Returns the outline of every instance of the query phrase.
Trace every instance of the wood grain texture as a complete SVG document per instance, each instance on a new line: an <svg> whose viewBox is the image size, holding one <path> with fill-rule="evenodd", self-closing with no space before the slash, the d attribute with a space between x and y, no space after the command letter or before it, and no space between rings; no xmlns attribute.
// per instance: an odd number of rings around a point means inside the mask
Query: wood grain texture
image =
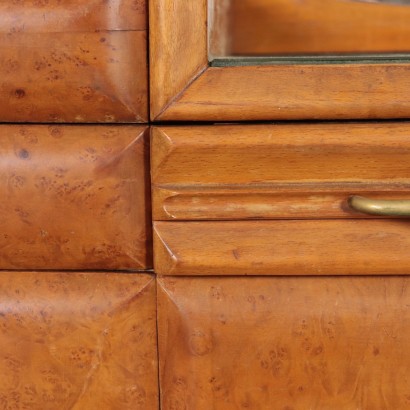
<svg viewBox="0 0 410 410"><path fill-rule="evenodd" d="M148 137L144 126L72 126L4 125L0 128L0 227L0 269L143 269L151 266L151 239L149 190Z"/></svg>
<svg viewBox="0 0 410 410"><path fill-rule="evenodd" d="M216 12L223 15L215 17L216 22L225 16L224 27L219 27L218 34L223 39L215 39L225 44L226 55L279 55L305 54L372 53L404 52L409 51L410 37L410 8L406 5L375 3L347 0L330 0L325 3L321 0L307 0L302 2L297 0L235 0L214 0Z"/></svg>
<svg viewBox="0 0 410 410"><path fill-rule="evenodd" d="M187 220L309 218L362 218L366 215L352 211L346 203L350 195L357 194L373 198L410 199L409 189L410 185L410 122L390 122L386 123L336 123L194 126L165 126L152 128L152 158L153 212L155 220Z"/></svg>
<svg viewBox="0 0 410 410"><path fill-rule="evenodd" d="M150 32L150 101L151 119L155 120L173 101L208 65L207 50L207 0L188 1L184 0L149 0Z"/></svg>
<svg viewBox="0 0 410 410"><path fill-rule="evenodd" d="M168 278L159 280L159 320L161 399L162 409L228 410L247 409L304 410L308 409L361 410L406 410L410 407L409 384L410 358L408 347L410 313L408 308L409 294L409 277L363 277L348 278L329 278Z"/></svg>
<svg viewBox="0 0 410 410"><path fill-rule="evenodd" d="M345 183L340 185L336 182L327 184L279 184L274 186L238 188L234 187L228 188L211 187L202 189L178 187L172 189L155 188L153 197L154 215L156 221L179 221L240 220L310 219L379 218L375 215L370 216L352 209L348 202L351 195L363 196L375 200L410 200L410 184L381 184Z"/></svg>
<svg viewBox="0 0 410 410"><path fill-rule="evenodd" d="M410 262L407 251L410 244L410 225L408 220L370 220L318 220L195 222L154 222L154 266L156 273L164 275L375 275L408 274L410 270Z"/></svg>
<svg viewBox="0 0 410 410"><path fill-rule="evenodd" d="M205 0L197 0L187 3L183 0L150 0L150 33L151 119L158 121L231 121L254 120L349 119L381 119L408 118L410 114L410 96L409 63L404 63L356 64L280 65L233 67L208 67L207 30L208 19Z"/></svg>
<svg viewBox="0 0 410 410"><path fill-rule="evenodd" d="M71 0L63 4L59 1L42 2L36 1L13 2L2 0L0 4L0 47L2 51L0 57L0 120L4 122L140 122L146 122L148 117L146 4L144 0L89 0L85 2Z"/></svg>
<svg viewBox="0 0 410 410"><path fill-rule="evenodd" d="M4 33L23 32L57 32L64 30L71 32L83 32L121 30L145 30L147 26L147 13L145 0L45 0L0 0L0 31Z"/></svg>
<svg viewBox="0 0 410 410"><path fill-rule="evenodd" d="M373 64L283 65L209 68L157 119L165 121L233 121L246 120L361 119L384 119L405 118L410 116L410 89L409 64L402 63L392 64Z"/></svg>
<svg viewBox="0 0 410 410"><path fill-rule="evenodd" d="M150 276L141 274L129 275L110 273L66 273L0 272L1 305L0 310L0 403L1 409L19 409L42 410L69 409L77 410L92 409L145 410L158 408L155 280Z"/></svg>

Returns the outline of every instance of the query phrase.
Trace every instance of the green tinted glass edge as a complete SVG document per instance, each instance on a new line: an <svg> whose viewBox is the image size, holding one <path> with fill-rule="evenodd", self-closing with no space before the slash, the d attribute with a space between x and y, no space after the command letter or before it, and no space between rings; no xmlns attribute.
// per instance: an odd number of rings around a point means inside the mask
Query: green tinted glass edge
<svg viewBox="0 0 410 410"><path fill-rule="evenodd" d="M256 66L271 65L308 65L343 64L401 64L410 63L410 54L362 54L360 55L303 56L251 57L225 57L215 58L210 61L210 66L214 67Z"/></svg>

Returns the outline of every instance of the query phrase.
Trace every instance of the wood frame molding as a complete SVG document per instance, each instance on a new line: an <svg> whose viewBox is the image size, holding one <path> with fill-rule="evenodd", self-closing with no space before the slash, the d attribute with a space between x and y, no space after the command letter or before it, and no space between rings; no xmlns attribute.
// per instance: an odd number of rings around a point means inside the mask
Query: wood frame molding
<svg viewBox="0 0 410 410"><path fill-rule="evenodd" d="M207 46L207 0L150 0L149 7L150 39L150 96L151 120L160 119L179 99L188 87L192 83L208 69Z"/></svg>
<svg viewBox="0 0 410 410"><path fill-rule="evenodd" d="M360 62L349 64L324 62L320 64L309 63L222 67L211 67L208 61L207 30L208 19L207 0L150 0L150 20L151 120L156 121L208 121L338 119L386 119L410 117L410 63L403 61L365 64Z"/></svg>
<svg viewBox="0 0 410 410"><path fill-rule="evenodd" d="M405 221L384 219L374 220L362 219L352 220L322 219L324 220L204 221L189 221L185 222L163 221L154 222L154 270L159 275L183 276L256 275L276 276L287 275L312 275L316 276L329 275L408 275L410 264L407 250L410 245L409 226Z"/></svg>

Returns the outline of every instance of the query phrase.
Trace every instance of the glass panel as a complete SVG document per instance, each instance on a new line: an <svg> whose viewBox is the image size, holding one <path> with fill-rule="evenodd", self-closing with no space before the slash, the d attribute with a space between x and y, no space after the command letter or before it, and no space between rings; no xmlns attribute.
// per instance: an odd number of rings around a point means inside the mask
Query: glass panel
<svg viewBox="0 0 410 410"><path fill-rule="evenodd" d="M410 0L209 0L209 44L210 60L215 60L212 65L218 65L289 63L330 63L379 62L383 61L398 62L410 59Z"/></svg>

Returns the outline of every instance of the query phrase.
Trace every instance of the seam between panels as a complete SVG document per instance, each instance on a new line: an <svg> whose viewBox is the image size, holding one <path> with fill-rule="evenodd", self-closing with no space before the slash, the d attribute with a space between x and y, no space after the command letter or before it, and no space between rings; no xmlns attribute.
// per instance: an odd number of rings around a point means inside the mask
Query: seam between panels
<svg viewBox="0 0 410 410"><path fill-rule="evenodd" d="M159 334L159 314L158 303L159 299L158 294L158 287L159 289L158 283L157 276L154 271L155 285L155 307L156 329L156 345L157 367L157 381L158 403L158 409L161 410L162 406L161 405L161 396L162 398L161 389L161 384L160 363Z"/></svg>

